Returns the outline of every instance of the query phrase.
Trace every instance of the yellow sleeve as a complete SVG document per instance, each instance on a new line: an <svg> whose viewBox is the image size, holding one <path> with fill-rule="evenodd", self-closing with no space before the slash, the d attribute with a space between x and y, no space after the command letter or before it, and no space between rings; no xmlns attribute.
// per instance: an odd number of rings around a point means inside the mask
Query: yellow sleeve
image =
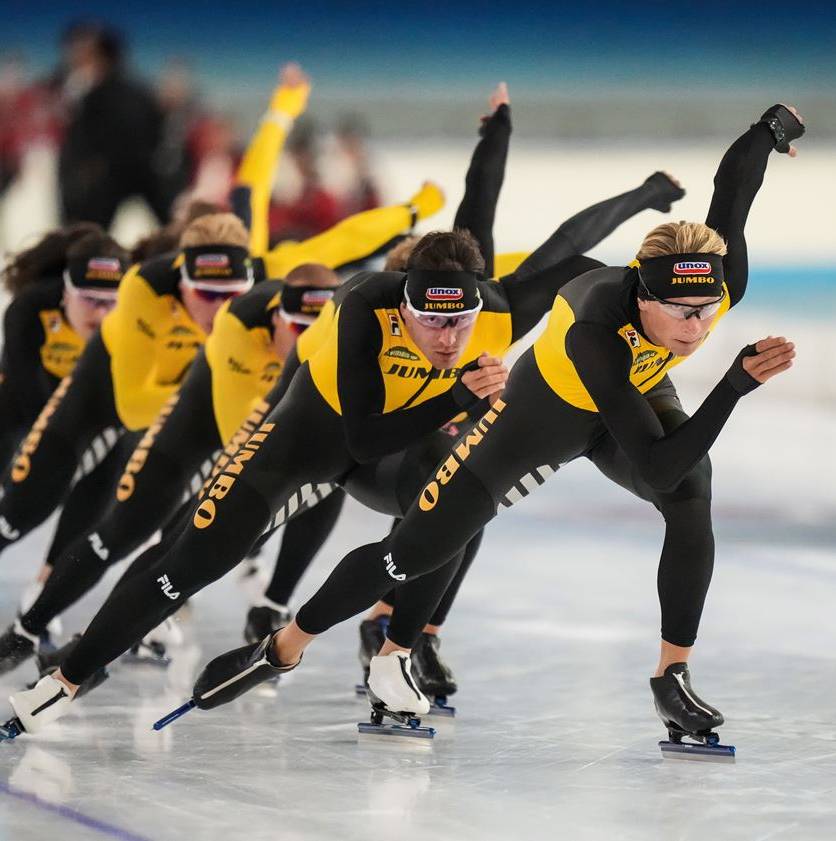
<svg viewBox="0 0 836 841"><path fill-rule="evenodd" d="M159 296L139 273L139 265L133 265L124 276L119 286L117 305L102 323L102 336L111 358L111 373L116 409L122 423L130 430L145 429L152 423L166 401L178 388L178 384L160 385L155 379L159 337L171 327L172 315L171 299L167 296Z"/></svg>
<svg viewBox="0 0 836 841"><path fill-rule="evenodd" d="M530 252L516 252L496 255L495 260L494 272L496 278L501 278L513 273L519 266L530 254Z"/></svg>
<svg viewBox="0 0 836 841"><path fill-rule="evenodd" d="M405 205L395 205L362 212L351 216L318 235L301 242L283 242L263 256L269 278L284 278L295 267L308 262L321 263L332 268L362 259L373 253L395 237L409 231L412 225L412 211Z"/></svg>
<svg viewBox="0 0 836 841"><path fill-rule="evenodd" d="M268 332L263 328L247 329L239 319L228 312L228 305L224 305L215 318L212 332L206 343L206 358L211 370L213 410L222 441L229 441L250 413L261 400L270 387L270 383L262 376L267 365L277 361L270 345Z"/></svg>
<svg viewBox="0 0 836 841"><path fill-rule="evenodd" d="M278 86L274 92L269 109L262 119L246 150L236 175L235 185L249 189L250 219L250 253L256 256L262 255L267 251L269 244L268 214L271 191L280 155L295 118L305 110L310 89L310 85L300 85L292 87Z"/></svg>

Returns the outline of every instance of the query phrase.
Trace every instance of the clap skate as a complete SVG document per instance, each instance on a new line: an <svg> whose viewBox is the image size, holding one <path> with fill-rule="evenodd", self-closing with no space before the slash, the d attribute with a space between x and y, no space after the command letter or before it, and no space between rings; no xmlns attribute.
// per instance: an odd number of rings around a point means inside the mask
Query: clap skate
<svg viewBox="0 0 836 841"><path fill-rule="evenodd" d="M429 712L430 704L414 683L410 670L410 658L404 651L395 651L385 656L374 656L370 662L370 670L367 693L372 706L370 723L358 722L358 732L364 736L433 740L436 732L434 728L421 726L420 716ZM394 724L384 723L385 718L394 719Z"/></svg>
<svg viewBox="0 0 836 841"><path fill-rule="evenodd" d="M69 708L71 697L66 686L49 675L40 680L33 688L12 695L9 699L15 716L0 727L0 741L14 739L22 733L36 733L65 714Z"/></svg>
<svg viewBox="0 0 836 841"><path fill-rule="evenodd" d="M689 670L686 663L676 663L667 667L662 677L649 679L657 713L668 730L669 740L658 742L664 758L724 762L735 762L735 746L719 744L719 736L713 729L725 723L722 714L699 698L691 687Z"/></svg>
<svg viewBox="0 0 836 841"><path fill-rule="evenodd" d="M271 634L259 643L232 650L216 657L203 670L195 683L192 698L153 724L153 730L160 730L195 707L208 710L230 702L249 690L295 668L301 661L287 666L276 661L272 644L275 634Z"/></svg>

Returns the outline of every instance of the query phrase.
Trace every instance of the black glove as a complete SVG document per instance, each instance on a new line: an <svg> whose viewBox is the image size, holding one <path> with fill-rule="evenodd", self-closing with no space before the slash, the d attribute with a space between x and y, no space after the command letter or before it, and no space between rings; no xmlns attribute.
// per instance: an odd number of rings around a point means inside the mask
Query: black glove
<svg viewBox="0 0 836 841"><path fill-rule="evenodd" d="M511 128L511 123L510 106L503 103L492 114L481 119L479 131L479 136L484 137L490 125L495 124L497 125L502 124L506 125L510 132Z"/></svg>
<svg viewBox="0 0 836 841"><path fill-rule="evenodd" d="M759 121L752 126L762 123L766 124L772 133L775 140L775 149L780 153L789 153L790 143L801 136L806 132L806 128L784 105L776 104L763 113Z"/></svg>
<svg viewBox="0 0 836 841"><path fill-rule="evenodd" d="M464 384L461 379L464 374L471 371L477 371L480 367L478 358L467 364L461 368L458 377L451 390L451 394L456 405L463 411L468 411L476 406L480 402L482 398L480 398Z"/></svg>
<svg viewBox="0 0 836 841"><path fill-rule="evenodd" d="M753 356L758 353L754 345L748 345L740 351L724 377L740 395L744 395L752 391L761 384L744 369L742 362L745 357Z"/></svg>

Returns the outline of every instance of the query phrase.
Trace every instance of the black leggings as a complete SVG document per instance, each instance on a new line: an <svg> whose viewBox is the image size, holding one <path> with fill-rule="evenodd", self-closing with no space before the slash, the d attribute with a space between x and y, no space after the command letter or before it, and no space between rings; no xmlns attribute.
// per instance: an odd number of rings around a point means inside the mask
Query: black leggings
<svg viewBox="0 0 836 841"><path fill-rule="evenodd" d="M202 351L196 357L180 390L165 406L154 423L136 443L136 448L123 454L121 462L116 464L117 473L96 506L88 509L89 514L66 529L72 534L69 543L62 539L60 552L52 551L54 570L38 598L21 620L23 627L31 633L39 634L55 616L59 615L96 585L109 566L125 558L168 522L184 497L196 490L190 486L203 467L208 472L220 443L212 405L211 373ZM75 488L68 500L68 506L78 495Z"/></svg>
<svg viewBox="0 0 836 841"><path fill-rule="evenodd" d="M98 332L87 344L72 375L62 382L47 402L38 419L21 443L3 481L3 496L0 502L0 551L38 526L64 501L77 475L91 472L105 457L124 429L118 417L114 402L110 371L110 358Z"/></svg>
<svg viewBox="0 0 836 841"><path fill-rule="evenodd" d="M316 594L298 611L297 622L302 630L316 635L371 606L391 588L393 575L405 575L408 583L454 560L466 544L496 513L499 506L509 507L545 481L561 464L585 454L605 475L639 497L653 503L665 520L666 530L658 574L658 589L662 614L662 638L683 647L693 645L713 568L714 545L710 511L711 469L706 456L672 492L656 492L643 482L595 413L575 409L558 398L543 381L530 349L519 361L502 402L487 413L470 434L466 434L453 449L455 457L444 460L399 525L385 540L356 549L347 555ZM667 432L687 419L668 379L645 395Z"/></svg>
<svg viewBox="0 0 836 841"><path fill-rule="evenodd" d="M356 465L345 447L341 418L333 412L314 387L306 364L295 375L287 394L245 446L213 483L167 550L157 554L155 563L125 575L93 620L63 669L67 678L78 683L123 652L174 611L186 599L236 566L273 522L274 515L306 486L345 480L347 489L376 510L399 517L427 477L426 463L434 463L449 444L449 438L440 431L424 437L407 450L368 465ZM427 576L426 614L432 613L453 576L443 569L438 578ZM417 638L426 620L422 620L414 633Z"/></svg>

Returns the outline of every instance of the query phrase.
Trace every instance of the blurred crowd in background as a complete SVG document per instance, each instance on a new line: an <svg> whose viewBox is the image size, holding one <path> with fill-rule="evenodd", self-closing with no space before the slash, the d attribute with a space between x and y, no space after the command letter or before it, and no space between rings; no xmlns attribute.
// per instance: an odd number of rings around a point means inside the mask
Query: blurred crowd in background
<svg viewBox="0 0 836 841"><path fill-rule="evenodd" d="M56 46L56 63L53 72L43 78L31 78L23 53L6 54L0 65L0 190L4 194L27 165L27 156L48 151L57 155L60 222L93 221L108 229L124 199L142 197L159 224L166 224L181 205L196 198L224 205L246 140L230 117L207 104L185 61L174 58L167 61L156 79L142 79L128 63L126 42L120 32L100 22L76 22L65 29ZM309 238L351 214L380 205L380 196L367 151L368 126L361 115L347 111L326 127L308 116L298 121L287 145L270 210L271 241Z"/></svg>

